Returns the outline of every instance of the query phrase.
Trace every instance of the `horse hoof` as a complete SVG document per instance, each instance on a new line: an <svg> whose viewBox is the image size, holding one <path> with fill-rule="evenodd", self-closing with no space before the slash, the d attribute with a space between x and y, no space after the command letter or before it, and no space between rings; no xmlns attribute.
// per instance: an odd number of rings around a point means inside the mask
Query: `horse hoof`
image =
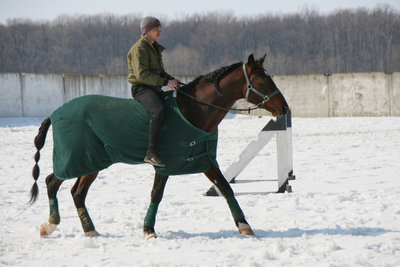
<svg viewBox="0 0 400 267"><path fill-rule="evenodd" d="M157 235L154 233L150 233L145 235L145 240L148 240L153 238L157 238Z"/></svg>
<svg viewBox="0 0 400 267"><path fill-rule="evenodd" d="M144 226L143 228L143 232L145 236L145 240L148 240L153 238L157 238L157 236L154 230L154 227L150 227Z"/></svg>
<svg viewBox="0 0 400 267"><path fill-rule="evenodd" d="M239 229L239 232L244 235L253 236L255 236L254 231L253 233L252 229L248 228L250 229Z"/></svg>
<svg viewBox="0 0 400 267"><path fill-rule="evenodd" d="M48 236L55 230L57 226L56 224L52 224L48 222L46 222L42 224L40 228L40 237L43 238L47 237Z"/></svg>
<svg viewBox="0 0 400 267"><path fill-rule="evenodd" d="M239 222L238 229L240 234L251 236L255 236L255 235L250 226L247 224Z"/></svg>
<svg viewBox="0 0 400 267"><path fill-rule="evenodd" d="M88 237L96 237L101 235L95 230L91 230L93 231L86 232L85 235Z"/></svg>

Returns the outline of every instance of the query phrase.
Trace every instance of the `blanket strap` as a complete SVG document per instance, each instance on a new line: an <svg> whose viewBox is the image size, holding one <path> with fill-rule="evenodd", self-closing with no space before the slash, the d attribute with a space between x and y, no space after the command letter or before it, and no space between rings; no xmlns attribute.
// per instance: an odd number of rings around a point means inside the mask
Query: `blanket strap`
<svg viewBox="0 0 400 267"><path fill-rule="evenodd" d="M208 145L209 138L208 136L204 136L195 140L189 141L180 141L180 146L183 147L192 147L200 144L206 142Z"/></svg>
<svg viewBox="0 0 400 267"><path fill-rule="evenodd" d="M190 162L198 159L202 157L208 156L209 154L208 152L204 152L204 153L199 154L195 156L189 157L180 157L179 160L181 161L185 161Z"/></svg>
<svg viewBox="0 0 400 267"><path fill-rule="evenodd" d="M190 161L196 160L202 157L209 156L209 140L208 135L207 137L199 138L200 139L189 141L191 142L185 141L181 141L180 144L181 147L193 147L202 143L205 143L205 152L201 153L200 154L188 157L179 157L178 160L183 161L192 162Z"/></svg>

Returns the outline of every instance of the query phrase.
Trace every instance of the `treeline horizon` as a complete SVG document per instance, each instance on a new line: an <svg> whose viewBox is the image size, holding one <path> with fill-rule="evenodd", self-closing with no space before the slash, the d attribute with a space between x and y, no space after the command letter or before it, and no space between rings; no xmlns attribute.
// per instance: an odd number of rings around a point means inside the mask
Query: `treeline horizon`
<svg viewBox="0 0 400 267"><path fill-rule="evenodd" d="M160 18L162 25L162 33L159 43L167 49L162 53L166 72L177 75L198 75L208 73L223 66L246 60L249 54L253 53L257 59L267 53L265 65L268 72L274 75L283 75L321 73L374 72L392 73L400 70L400 12L387 5L378 5L375 9L343 9L327 14L320 14L317 10L307 9L297 13L277 15L268 13L251 17L236 17L230 12L189 15L173 20ZM128 74L126 56L130 48L140 37L139 26L142 16L138 14L122 16L107 14L98 15L60 16L51 21L36 21L25 19L9 19L6 24L0 24L0 72L99 74Z"/></svg>

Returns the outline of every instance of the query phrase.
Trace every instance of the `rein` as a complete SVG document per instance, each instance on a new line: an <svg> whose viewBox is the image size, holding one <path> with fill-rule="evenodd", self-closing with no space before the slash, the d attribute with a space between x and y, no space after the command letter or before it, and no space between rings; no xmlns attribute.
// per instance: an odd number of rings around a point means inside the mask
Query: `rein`
<svg viewBox="0 0 400 267"><path fill-rule="evenodd" d="M199 99L185 92L178 88L175 88L175 90L192 99L198 103L204 105L205 105L218 109L226 111L248 111L250 114L250 111L257 109L261 109L261 107L257 105L255 105L246 109L228 108L226 108L219 106L213 104ZM179 84L184 85L186 85L187 84L181 83ZM259 105L262 103L261 101Z"/></svg>
<svg viewBox="0 0 400 267"><path fill-rule="evenodd" d="M230 108L226 108L219 106L213 104L199 99L189 94L178 88L175 88L175 90L192 99L201 104L209 106L218 109L226 111L247 111L249 114L251 110L262 109L262 107L266 102L270 100L270 98L281 92L277 89L272 93L268 95L265 95L255 89L251 83L248 76L247 72L245 68L245 64L243 64L243 70L247 85L246 98L245 96L246 101L248 101L248 97L250 92L251 91L262 97L262 100L257 104L248 108L244 109ZM187 84L180 82L179 81L179 85L181 85L186 86Z"/></svg>

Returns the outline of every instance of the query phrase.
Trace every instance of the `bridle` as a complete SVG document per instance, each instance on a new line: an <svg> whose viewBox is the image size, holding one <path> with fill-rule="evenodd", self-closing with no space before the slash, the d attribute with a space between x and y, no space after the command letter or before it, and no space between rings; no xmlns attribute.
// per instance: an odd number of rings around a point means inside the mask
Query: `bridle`
<svg viewBox="0 0 400 267"><path fill-rule="evenodd" d="M251 91L262 97L262 100L257 104L246 109L228 108L221 107L205 101L198 99L195 97L189 94L178 88L174 89L184 95L192 99L201 104L226 111L248 111L250 114L250 111L257 109L262 109L263 105L268 101L274 96L280 93L279 89L277 89L269 95L265 95L254 88L254 87L250 81L245 67L245 62L243 65L243 70L247 85L247 89L245 98L248 103L248 97ZM184 86L188 85L181 82L179 84Z"/></svg>

